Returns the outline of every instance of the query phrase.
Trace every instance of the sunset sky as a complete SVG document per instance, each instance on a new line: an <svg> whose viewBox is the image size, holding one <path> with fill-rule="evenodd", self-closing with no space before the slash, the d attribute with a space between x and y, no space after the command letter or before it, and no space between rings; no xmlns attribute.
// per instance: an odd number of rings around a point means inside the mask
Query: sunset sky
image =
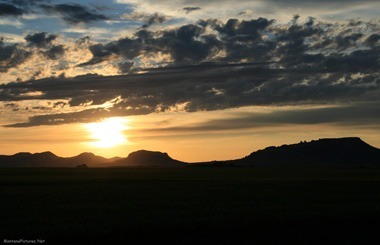
<svg viewBox="0 0 380 245"><path fill-rule="evenodd" d="M111 1L101 0L62 1L57 0L0 0L0 154L51 151L60 156L73 156L83 152L90 152L107 157L126 156L131 152L141 149L167 152L173 158L190 162L239 158L264 147L322 138L357 136L375 147L380 147L380 1L328 0L313 1L309 0L118 0Z"/></svg>

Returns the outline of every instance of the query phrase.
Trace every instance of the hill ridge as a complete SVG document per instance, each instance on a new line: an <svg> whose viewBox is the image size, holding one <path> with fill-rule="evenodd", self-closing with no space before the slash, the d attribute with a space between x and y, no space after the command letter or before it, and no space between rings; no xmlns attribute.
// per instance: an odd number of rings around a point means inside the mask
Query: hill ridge
<svg viewBox="0 0 380 245"><path fill-rule="evenodd" d="M315 165L322 166L380 166L380 149L373 147L358 137L345 137L343 138L321 138L317 140L303 141L293 144L286 144L279 146L271 146L255 151L248 155L239 159L223 161L215 161L191 164L188 166L264 166L268 167L275 166L311 166ZM106 158L98 156L91 152L84 152L78 155L71 157L60 157L49 151L35 153L25 152L20 152L13 155L0 155L0 167L74 167L85 164L89 167L134 167L141 166L146 167L150 166L165 167L180 167L187 166L188 163L171 158L167 152L151 151L144 149L132 152L125 158L114 157L112 158Z"/></svg>
<svg viewBox="0 0 380 245"><path fill-rule="evenodd" d="M113 162L114 165L119 166L147 166L168 167L181 167L186 165L187 163L171 158L166 152L153 151L143 150L139 150L133 152L129 154L127 158L124 158Z"/></svg>
<svg viewBox="0 0 380 245"><path fill-rule="evenodd" d="M233 160L238 165L260 166L267 165L297 165L301 164L320 165L367 165L380 164L380 150L366 143L358 137L345 137L343 138L322 138L317 140L313 140L309 142L304 141L294 144L268 147L264 149L256 151L241 159Z"/></svg>

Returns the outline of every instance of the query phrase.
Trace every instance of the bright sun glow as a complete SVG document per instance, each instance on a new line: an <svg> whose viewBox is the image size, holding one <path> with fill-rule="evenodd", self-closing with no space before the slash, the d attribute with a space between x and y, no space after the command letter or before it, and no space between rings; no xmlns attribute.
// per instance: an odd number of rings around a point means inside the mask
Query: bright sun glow
<svg viewBox="0 0 380 245"><path fill-rule="evenodd" d="M89 143L93 146L101 148L111 148L120 145L124 144L128 141L123 133L124 129L125 130L129 128L126 126L127 120L122 118L109 118L99 122L86 124L85 127L90 133L91 137L94 141L94 142Z"/></svg>

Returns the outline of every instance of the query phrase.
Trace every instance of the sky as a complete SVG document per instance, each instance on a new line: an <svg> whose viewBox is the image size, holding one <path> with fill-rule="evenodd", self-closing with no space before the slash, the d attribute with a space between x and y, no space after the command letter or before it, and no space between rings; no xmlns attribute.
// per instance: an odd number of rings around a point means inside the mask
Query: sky
<svg viewBox="0 0 380 245"><path fill-rule="evenodd" d="M288 0L116 0L112 1L98 0L63 1L59 0L0 0L0 154L7 155L23 152L36 152L51 151L60 156L74 156L86 151L107 157L125 157L131 152L142 149L166 152L175 159L191 162L240 158L268 146L296 143L306 140L357 136L373 146L380 148L380 2L376 0L370 1L338 0L334 1Z"/></svg>

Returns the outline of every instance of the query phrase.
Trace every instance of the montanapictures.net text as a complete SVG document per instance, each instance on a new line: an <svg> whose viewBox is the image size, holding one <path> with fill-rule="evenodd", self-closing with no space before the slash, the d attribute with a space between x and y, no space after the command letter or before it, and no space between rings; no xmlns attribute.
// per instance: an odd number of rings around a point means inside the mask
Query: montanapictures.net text
<svg viewBox="0 0 380 245"><path fill-rule="evenodd" d="M15 239L17 240L9 239L4 239L3 242L5 244L41 244L45 243L45 240L43 239Z"/></svg>

